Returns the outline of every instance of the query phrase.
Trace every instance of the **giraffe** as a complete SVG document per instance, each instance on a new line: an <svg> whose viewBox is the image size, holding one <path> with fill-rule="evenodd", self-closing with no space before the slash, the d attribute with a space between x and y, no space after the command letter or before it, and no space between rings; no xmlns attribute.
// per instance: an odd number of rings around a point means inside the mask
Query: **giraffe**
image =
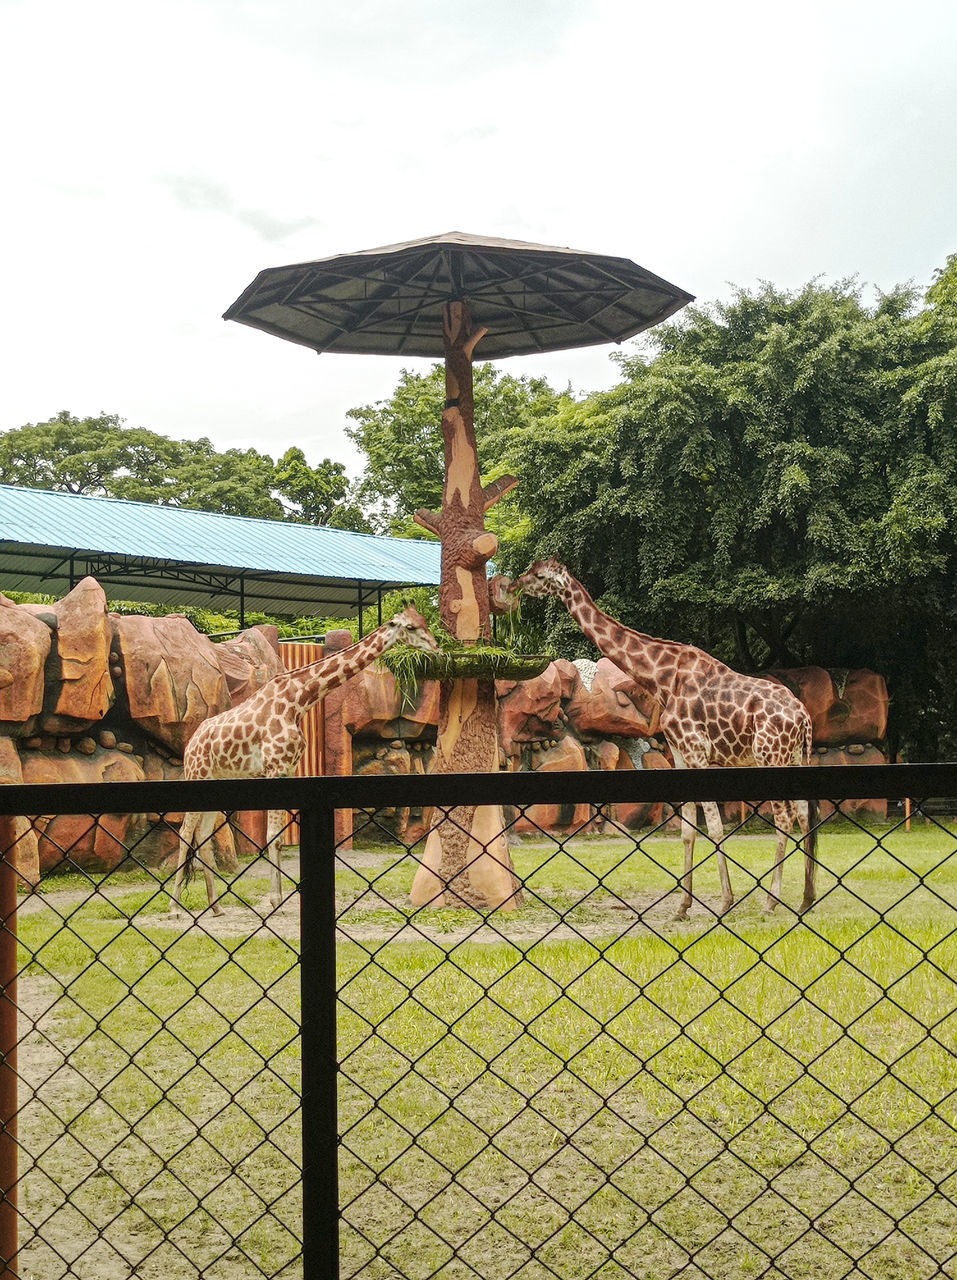
<svg viewBox="0 0 957 1280"><path fill-rule="evenodd" d="M811 746L811 719L803 703L786 688L773 682L740 674L697 647L652 637L630 629L598 609L582 585L555 559L537 561L509 588L536 597L558 595L581 628L602 653L651 694L655 706L652 732L661 732L670 746L677 768L689 768L809 764ZM772 801L772 813L777 835L776 860L766 907L771 911L779 904L787 839L797 820L805 850L805 885L801 911L809 910L815 899L815 834L810 806L804 801ZM684 851L683 893L675 919L685 919L692 902L692 874L696 808L694 802L681 805L681 822ZM720 913L728 911L734 900L725 856L722 847L723 829L717 803L702 802L709 835L716 848L722 896Z"/></svg>
<svg viewBox="0 0 957 1280"><path fill-rule="evenodd" d="M423 616L408 602L402 611L356 644L313 663L275 676L242 703L202 722L188 742L182 763L186 780L292 776L306 747L300 720L311 707L393 645L400 644L434 652L439 648ZM189 812L183 817L170 915L179 916L182 884L195 850L205 877L209 909L216 915L221 914L212 873L211 840L216 825L217 813ZM271 884L268 901L274 910L281 901L280 836L282 816L278 810L268 812L266 849L271 869Z"/></svg>

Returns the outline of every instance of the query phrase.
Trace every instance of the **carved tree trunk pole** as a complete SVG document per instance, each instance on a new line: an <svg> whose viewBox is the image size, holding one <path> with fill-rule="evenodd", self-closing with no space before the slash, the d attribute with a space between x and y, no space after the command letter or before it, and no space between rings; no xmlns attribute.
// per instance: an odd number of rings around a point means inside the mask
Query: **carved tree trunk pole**
<svg viewBox="0 0 957 1280"><path fill-rule="evenodd" d="M414 520L442 539L440 608L443 624L464 645L490 639L490 605L485 565L498 549L497 537L485 528L484 515L518 480L507 476L483 489L480 482L473 419L472 355L486 329L472 330L468 304L459 300L444 306L447 404L442 419L445 455L445 481L441 511L418 510ZM437 810L411 893L413 905L453 905L513 909L521 904L521 893L512 867L500 805L458 807L447 815ZM438 740L433 772L498 772L499 748L494 680L469 678L441 682Z"/></svg>

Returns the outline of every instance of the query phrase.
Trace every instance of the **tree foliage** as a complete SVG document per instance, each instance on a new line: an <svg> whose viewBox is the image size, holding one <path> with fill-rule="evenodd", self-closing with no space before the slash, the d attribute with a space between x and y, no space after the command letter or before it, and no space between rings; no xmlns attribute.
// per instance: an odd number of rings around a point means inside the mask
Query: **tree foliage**
<svg viewBox="0 0 957 1280"><path fill-rule="evenodd" d="M735 292L728 302L692 308L651 335L643 354L618 357L622 380L612 390L579 400L540 379L502 375L490 364L475 365L476 436L484 482L511 471L522 481L489 515L501 543L497 567L516 574L541 555L563 559L609 612L642 630L702 645L744 671L811 662L832 668L867 666L886 675L891 690L893 735L916 760L956 755L957 742L957 255L951 255L923 298L903 287L867 304L855 281ZM178 442L123 423L112 414L77 420L68 413L0 435L0 481L422 537L410 518L417 507L439 507L444 473L440 423L445 401L444 372L438 364L424 376L403 370L392 398L351 410L348 434L366 456L366 472L350 491L342 466L327 460L312 468L300 449L290 448L278 462L254 450L215 451L208 440ZM529 604L532 625L542 609L558 652L585 652L588 644L555 601Z"/></svg>
<svg viewBox="0 0 957 1280"><path fill-rule="evenodd" d="M420 537L427 535L411 521L416 508L439 509L444 479L444 444L440 426L446 395L443 366L437 364L425 375L402 370L395 392L388 400L350 410L347 416L355 423L346 432L366 456L366 469L354 492L378 532ZM483 482L491 481L507 470L514 437L550 418L570 397L569 393L556 392L544 379L499 374L490 362L474 365L475 433ZM489 527L503 536L519 509L507 498L489 513Z"/></svg>
<svg viewBox="0 0 957 1280"><path fill-rule="evenodd" d="M793 294L766 285L754 293L738 291L727 304L689 309L680 322L656 330L650 356L620 359L624 380L611 391L565 407L539 431L520 440L517 469L527 534L504 550L509 569L517 572L537 556L554 554L566 562L607 609L639 629L702 644L744 671L809 662L832 667L868 666L886 674L892 687L896 728L922 759L957 749L954 589L957 553L957 263L952 257L920 307L913 291L900 288L867 307L853 281L826 286L815 281ZM568 630L553 604L550 616Z"/></svg>
<svg viewBox="0 0 957 1280"><path fill-rule="evenodd" d="M313 468L299 448L289 448L278 462L254 449L216 450L208 439L176 441L142 428L127 427L119 416L108 414L79 418L63 410L46 422L32 423L0 434L0 483L110 497L238 515L316 524L338 523L340 527L368 528L355 505L347 501L348 481L343 465L326 459Z"/></svg>

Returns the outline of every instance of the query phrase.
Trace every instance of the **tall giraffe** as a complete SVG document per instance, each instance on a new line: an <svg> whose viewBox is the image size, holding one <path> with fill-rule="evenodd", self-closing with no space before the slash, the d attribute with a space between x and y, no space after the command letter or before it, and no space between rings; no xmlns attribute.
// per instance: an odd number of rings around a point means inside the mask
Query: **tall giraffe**
<svg viewBox="0 0 957 1280"><path fill-rule="evenodd" d="M809 764L812 738L810 717L802 702L784 687L770 681L739 674L699 648L650 636L631 630L599 609L581 584L555 558L536 562L510 587L534 597L557 595L596 647L653 697L655 709L652 730L664 734L678 768L790 765ZM772 801L772 813L777 835L776 860L766 907L772 911L779 903L787 841L796 820L799 826L805 849L805 885L801 911L808 910L815 900L815 835L807 801ZM680 806L685 861L682 898L675 919L685 919L692 902L692 874L696 808L693 802ZM722 843L723 827L716 802L702 802L709 835L716 848L722 894L721 913L732 907L733 895Z"/></svg>
<svg viewBox="0 0 957 1280"><path fill-rule="evenodd" d="M183 765L186 780L242 778L285 777L293 775L306 745L300 724L304 715L332 689L339 686L396 643L434 652L439 648L423 617L410 603L402 611L358 643L311 664L275 676L242 703L202 722L187 744ZM211 840L218 815L214 812L192 812L184 814L170 914L179 915L182 884L194 851L204 872L209 907L216 915L220 914L212 871ZM270 904L275 909L281 901L280 833L283 821L281 811L268 811L266 852L271 866Z"/></svg>

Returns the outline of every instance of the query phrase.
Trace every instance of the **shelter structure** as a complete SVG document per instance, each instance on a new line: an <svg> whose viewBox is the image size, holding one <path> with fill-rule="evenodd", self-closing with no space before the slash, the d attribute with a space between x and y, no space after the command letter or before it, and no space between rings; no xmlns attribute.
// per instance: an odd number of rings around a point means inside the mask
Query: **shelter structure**
<svg viewBox="0 0 957 1280"><path fill-rule="evenodd" d="M223 316L320 352L373 353L444 358L447 399L441 422L445 456L445 479L440 509L415 511L415 522L442 539L440 610L444 627L464 649L490 640L490 614L503 604L490 593L486 568L499 547L496 535L485 527L485 513L519 482L507 474L483 486L480 478L474 424L472 363L478 345L488 359L622 341L667 318L693 299L692 295L625 258L525 242L453 232L384 247L262 270ZM501 812L493 805L472 805L435 818L411 892L413 904L516 908L522 899L508 851ZM481 673L470 662L467 675L442 680L437 751L432 772L495 772L500 762L493 671Z"/></svg>
<svg viewBox="0 0 957 1280"><path fill-rule="evenodd" d="M380 603L385 591L440 583L440 546L435 542L381 537L322 526L231 516L189 509L0 485L0 590L66 595L83 577L94 576L112 598L166 605L172 610L187 604L238 612L242 628L250 611L296 616L350 617Z"/></svg>

